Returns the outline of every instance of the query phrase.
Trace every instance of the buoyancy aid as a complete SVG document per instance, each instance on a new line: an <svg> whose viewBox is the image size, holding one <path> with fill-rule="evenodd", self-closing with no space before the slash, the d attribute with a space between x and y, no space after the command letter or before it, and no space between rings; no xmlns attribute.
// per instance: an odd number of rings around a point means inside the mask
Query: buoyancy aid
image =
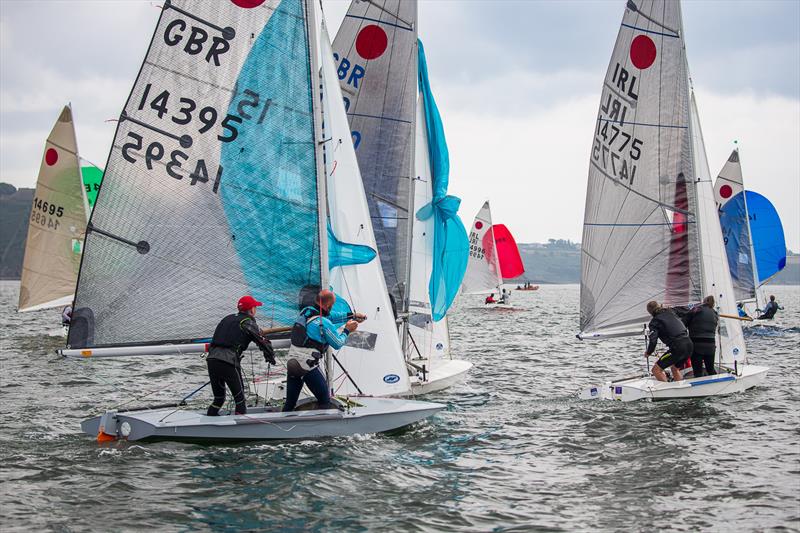
<svg viewBox="0 0 800 533"><path fill-rule="evenodd" d="M301 377L317 366L323 355L328 350L328 344L311 339L308 334L308 327L313 320L322 316L319 310L314 307L305 307L300 313L294 323L291 334L291 341L287 362L287 371L290 376ZM322 324L320 319L319 325L320 329Z"/></svg>

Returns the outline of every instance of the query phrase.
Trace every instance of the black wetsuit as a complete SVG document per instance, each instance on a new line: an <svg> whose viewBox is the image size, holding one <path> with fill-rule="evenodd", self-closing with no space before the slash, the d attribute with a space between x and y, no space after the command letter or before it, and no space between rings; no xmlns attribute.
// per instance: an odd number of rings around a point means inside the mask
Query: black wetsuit
<svg viewBox="0 0 800 533"><path fill-rule="evenodd" d="M700 305L683 314L682 319L688 330L693 346L691 360L694 377L699 377L703 375L703 368L705 365L705 375L715 375L714 363L716 348L716 335L719 319L718 313L712 308L706 305Z"/></svg>
<svg viewBox="0 0 800 533"><path fill-rule="evenodd" d="M769 301L765 307L762 315L757 318L760 319L773 319L775 315L779 308L778 304L774 301Z"/></svg>
<svg viewBox="0 0 800 533"><path fill-rule="evenodd" d="M236 414L245 414L247 410L240 362L243 353L249 345L251 341L256 343L262 351L267 361L274 363L274 351L269 340L262 336L254 318L245 313L239 313L226 316L218 325L213 336L207 362L209 377L215 401L208 407L207 416L218 416L220 408L224 405L226 393L225 388L226 384L230 389L236 404Z"/></svg>
<svg viewBox="0 0 800 533"><path fill-rule="evenodd" d="M656 363L662 370L672 365L678 366L687 360L692 354L693 346L685 326L671 309L661 309L651 320L648 327L650 331L647 353L652 354L655 350L659 338L669 349Z"/></svg>

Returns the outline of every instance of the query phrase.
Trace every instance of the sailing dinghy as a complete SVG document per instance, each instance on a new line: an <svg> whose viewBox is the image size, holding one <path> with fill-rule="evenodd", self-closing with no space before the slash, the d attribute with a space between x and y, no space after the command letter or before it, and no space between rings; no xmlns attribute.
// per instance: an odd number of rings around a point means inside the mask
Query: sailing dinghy
<svg viewBox="0 0 800 533"><path fill-rule="evenodd" d="M679 2L660 0L628 0L604 84L590 159L582 248L581 305L581 340L642 335L650 318L644 307L649 300L657 300L667 306L697 305L705 295L714 295L721 315L717 341L717 374L661 383L648 374L608 381L581 391L579 397L621 400L689 398L729 394L750 388L764 381L768 368L749 364L740 323L736 316L736 300L725 253L696 105L689 77Z"/></svg>
<svg viewBox="0 0 800 533"><path fill-rule="evenodd" d="M428 393L444 389L461 380L472 366L470 362L453 358L450 352L450 339L446 313L455 296L466 266L467 242L466 233L457 215L459 200L447 194L449 165L441 119L431 92L422 45L417 38L417 0L390 0L381 4L353 0L333 43L334 58L374 230L374 234L386 285L399 326L398 334L405 357L411 395Z"/></svg>
<svg viewBox="0 0 800 533"><path fill-rule="evenodd" d="M516 242L508 229L502 224L493 225L491 216L490 203L486 201L476 216L469 236L470 244L470 252L468 266L462 285L462 293L467 294L486 294L493 293L500 296L504 278L514 278L524 274L524 266ZM513 309L513 304L509 301L511 291L507 290L505 301L499 301L493 304L487 304L487 307Z"/></svg>
<svg viewBox="0 0 800 533"><path fill-rule="evenodd" d="M277 0L209 3L197 0L165 1L149 50L120 119L101 188L88 228L67 349L59 352L68 357L104 357L174 353L204 353L208 348L207 337L238 295L251 294L264 303L259 316L260 325L282 330L290 326L307 296L328 285L328 214L318 75L317 15L312 0ZM208 417L201 411L181 407L124 411L110 410L81 424L87 434L134 440L146 438L191 439L287 439L347 435L391 430L423 419L445 407L440 404L397 399L363 397L354 401L338 398L339 410L317 410L312 400L305 400L298 411L283 414L276 408L254 408L248 414ZM332 379L330 352L325 363L329 385Z"/></svg>
<svg viewBox="0 0 800 533"><path fill-rule="evenodd" d="M784 233L780 218L773 204L765 197L755 192L744 189L739 149L735 148L715 180L714 189L731 276L737 301L745 304L747 310L754 314L766 304L765 285L786 266L786 247Z"/></svg>

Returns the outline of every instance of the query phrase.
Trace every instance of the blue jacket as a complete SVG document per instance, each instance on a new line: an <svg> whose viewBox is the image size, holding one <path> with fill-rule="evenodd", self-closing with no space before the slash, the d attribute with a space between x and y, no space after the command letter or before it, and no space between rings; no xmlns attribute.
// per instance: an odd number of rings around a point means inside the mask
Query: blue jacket
<svg viewBox="0 0 800 533"><path fill-rule="evenodd" d="M318 316L307 322L307 334L309 339L325 344L329 345L336 350L340 349L346 342L350 332L344 328L341 332L337 331L349 320L347 316L341 316L331 315L327 317ZM312 316L318 313L317 308L308 307L301 312L307 316Z"/></svg>

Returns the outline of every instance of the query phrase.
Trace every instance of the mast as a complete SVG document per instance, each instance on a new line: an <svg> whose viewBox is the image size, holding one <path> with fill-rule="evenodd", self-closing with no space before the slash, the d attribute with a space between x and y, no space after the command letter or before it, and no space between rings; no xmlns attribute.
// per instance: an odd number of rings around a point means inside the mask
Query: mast
<svg viewBox="0 0 800 533"><path fill-rule="evenodd" d="M317 205L320 260L320 280L321 290L329 287L327 228L327 209L326 176L322 154L324 141L322 133L321 95L320 86L319 45L317 35L317 21L315 4L314 0L304 0L306 15L306 23L309 46L309 73L311 80L313 118L314 130L314 148L317 178ZM329 390L330 390L333 372L330 347L325 354L325 372Z"/></svg>
<svg viewBox="0 0 800 533"><path fill-rule="evenodd" d="M401 337L402 351L405 356L409 358L409 340L410 332L408 323L410 311L411 265L412 259L413 230L415 215L415 208L414 204L416 180L416 166L415 162L416 152L416 135L417 117L416 108L419 99L415 98L414 103L415 110L411 113L412 121L409 134L410 140L409 175L407 223L406 256L406 268L403 292L402 308L400 314L402 322ZM418 35L417 16L412 23L414 38L413 50L415 67L414 70L416 81L418 78ZM415 82L415 94L419 94L417 82Z"/></svg>
<svg viewBox="0 0 800 533"><path fill-rule="evenodd" d="M503 283L502 271L500 263L499 256L497 248L497 242L495 238L495 233L493 223L493 219L491 216L491 209L489 209L490 215L490 225L488 231L491 232L492 242L493 257L498 281L497 288L499 292Z"/></svg>

